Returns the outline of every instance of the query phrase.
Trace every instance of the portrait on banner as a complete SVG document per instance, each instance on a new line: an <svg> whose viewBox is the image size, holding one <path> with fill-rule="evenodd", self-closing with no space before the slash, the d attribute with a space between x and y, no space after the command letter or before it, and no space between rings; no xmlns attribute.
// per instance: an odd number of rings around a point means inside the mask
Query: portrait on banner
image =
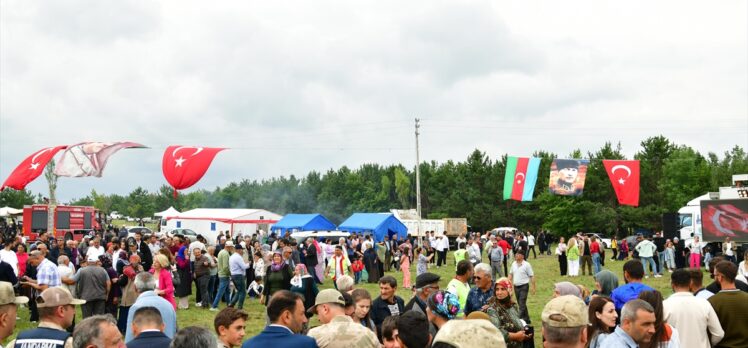
<svg viewBox="0 0 748 348"><path fill-rule="evenodd" d="M570 196L580 196L583 192L587 169L589 164L589 160L581 159L554 159L551 165L549 187L551 193L559 195Z"/></svg>

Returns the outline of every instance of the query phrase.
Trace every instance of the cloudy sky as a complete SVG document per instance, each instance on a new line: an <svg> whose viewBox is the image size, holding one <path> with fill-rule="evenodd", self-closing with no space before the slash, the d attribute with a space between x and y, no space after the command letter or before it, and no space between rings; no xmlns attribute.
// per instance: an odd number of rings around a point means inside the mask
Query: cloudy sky
<svg viewBox="0 0 748 348"><path fill-rule="evenodd" d="M594 151L608 141L621 142L626 155L634 155L642 139L659 134L703 152L722 152L736 145L748 147L748 9L745 0L703 1L320 1L199 1L49 1L5 0L0 3L0 175L3 181L22 159L43 147L87 141L137 141L151 148L119 151L110 161L103 178L60 178L58 195L63 201L87 195L91 190L124 194L139 186L153 191L166 182L161 173L162 153L169 144L231 147L220 154L197 188L212 188L243 179L260 179L370 163L415 165L414 117L422 118L421 159L441 161L463 159L476 147L496 158L503 154L528 155L539 148L565 156L573 150ZM47 191L43 176L27 187L36 193Z"/></svg>

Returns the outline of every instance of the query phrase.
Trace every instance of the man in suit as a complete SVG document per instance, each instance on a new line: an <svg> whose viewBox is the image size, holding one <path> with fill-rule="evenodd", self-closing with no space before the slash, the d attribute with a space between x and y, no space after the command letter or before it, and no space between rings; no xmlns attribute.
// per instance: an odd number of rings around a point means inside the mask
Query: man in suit
<svg viewBox="0 0 748 348"><path fill-rule="evenodd" d="M135 338L127 343L127 348L168 348L172 340L163 333L165 326L159 310L154 307L141 307L135 311L132 323L132 331Z"/></svg>
<svg viewBox="0 0 748 348"><path fill-rule="evenodd" d="M308 320L305 314L303 298L300 294L295 293L285 290L278 290L271 298L267 306L267 314L271 324L264 329L261 333L242 344L242 348L259 347L287 347L310 348L318 348L316 341L311 337L300 335L305 324Z"/></svg>
<svg viewBox="0 0 748 348"><path fill-rule="evenodd" d="M218 348L231 348L240 346L245 334L245 324L248 318L248 315L245 311L231 307L226 307L218 313L214 319L214 327L218 336Z"/></svg>

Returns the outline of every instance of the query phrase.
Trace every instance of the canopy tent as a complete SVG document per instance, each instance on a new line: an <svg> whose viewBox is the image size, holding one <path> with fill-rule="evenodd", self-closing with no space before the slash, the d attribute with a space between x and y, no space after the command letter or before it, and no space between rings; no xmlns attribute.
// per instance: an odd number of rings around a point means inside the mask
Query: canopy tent
<svg viewBox="0 0 748 348"><path fill-rule="evenodd" d="M23 213L23 210L10 207L7 206L5 207L0 208L0 217L6 217L14 215L19 215Z"/></svg>
<svg viewBox="0 0 748 348"><path fill-rule="evenodd" d="M154 212L154 216L161 217L172 217L177 216L181 213L178 211L173 207L170 207L166 210L161 212L155 213Z"/></svg>
<svg viewBox="0 0 748 348"><path fill-rule="evenodd" d="M371 233L376 243L384 240L384 236L388 235L391 236L395 235L398 237L407 237L407 227L401 222L391 213L355 213L338 226L338 230L356 233Z"/></svg>
<svg viewBox="0 0 748 348"><path fill-rule="evenodd" d="M336 226L321 214L288 214L272 226L271 230L275 232L285 233L285 232L290 230L307 231L318 231L322 230L324 231L335 230Z"/></svg>

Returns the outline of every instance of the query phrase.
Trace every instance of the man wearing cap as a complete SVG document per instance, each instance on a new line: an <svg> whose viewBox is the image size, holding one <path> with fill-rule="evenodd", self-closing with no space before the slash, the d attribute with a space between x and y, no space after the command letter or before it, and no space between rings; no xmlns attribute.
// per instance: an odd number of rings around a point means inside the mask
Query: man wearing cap
<svg viewBox="0 0 748 348"><path fill-rule="evenodd" d="M310 330L308 335L316 340L317 344L320 348L378 348L380 345L376 335L369 329L358 323L354 323L351 317L345 315L345 301L342 294L336 290L332 289L324 289L316 297L314 306L309 309L309 312L317 314L319 321L324 324Z"/></svg>
<svg viewBox="0 0 748 348"><path fill-rule="evenodd" d="M228 289L231 275L229 263L231 253L234 249L234 244L230 240L225 243L224 249L218 253L217 262L217 273L219 281L218 290L213 300L211 311L218 311L218 305L220 301L224 296Z"/></svg>
<svg viewBox="0 0 748 348"><path fill-rule="evenodd" d="M555 194L564 195L572 195L577 196L582 193L582 188L576 188L575 183L577 179L579 171L579 161L573 160L556 159L555 161L558 175L558 179L554 182L550 182L550 191Z"/></svg>
<svg viewBox="0 0 748 348"><path fill-rule="evenodd" d="M506 347L503 336L499 330L487 319L479 319L477 320L451 320L442 326L437 334L433 338L433 343L444 343L457 348L502 348ZM473 312L476 313L485 313L481 312Z"/></svg>
<svg viewBox="0 0 748 348"><path fill-rule="evenodd" d="M232 307L238 303L238 309L243 309L243 306L247 291L246 280L246 270L251 266L243 260L244 247L240 244L235 247L235 253L230 256L229 263L231 278L236 288L236 291L229 304Z"/></svg>
<svg viewBox="0 0 748 348"><path fill-rule="evenodd" d="M98 260L89 256L86 265L78 270L72 277L63 279L66 284L77 284L80 292L79 297L87 302L81 307L82 315L84 319L90 316L97 315L105 313L105 303L111 288L111 281L107 271L99 264Z"/></svg>
<svg viewBox="0 0 748 348"><path fill-rule="evenodd" d="M520 252L515 254L515 262L512 263L509 275L509 280L514 284L514 288L520 311L520 316L526 323L530 324L530 319L526 304L528 295L528 289L535 296L536 286L533 269L529 262L525 261L525 255Z"/></svg>
<svg viewBox="0 0 748 348"><path fill-rule="evenodd" d="M85 301L74 298L66 288L62 287L52 287L43 291L36 300L36 304L39 312L40 320L39 324L37 328L24 331L19 333L15 340L10 342L6 347L13 347L17 348L30 347L61 348L72 348L72 338L70 333L64 330L72 324L76 312L75 305L85 304Z"/></svg>
<svg viewBox="0 0 748 348"><path fill-rule="evenodd" d="M17 313L17 305L28 303L28 297L22 296L16 297L14 291L12 283L2 281L4 282L0 282L0 341L3 340L12 334L14 328L16 323Z"/></svg>
<svg viewBox="0 0 748 348"><path fill-rule="evenodd" d="M585 347L587 340L588 310L584 302L578 297L570 295L556 297L545 305L541 315L542 321L542 333L546 341L544 347L555 348L581 348Z"/></svg>
<svg viewBox="0 0 748 348"><path fill-rule="evenodd" d="M440 288L439 286L440 276L429 272L420 274L416 279L415 294L405 307L405 312L411 311L411 310L423 313L425 316L427 306L426 302L431 294L437 292ZM437 327L431 323L429 327L429 330L432 336L437 334Z"/></svg>

